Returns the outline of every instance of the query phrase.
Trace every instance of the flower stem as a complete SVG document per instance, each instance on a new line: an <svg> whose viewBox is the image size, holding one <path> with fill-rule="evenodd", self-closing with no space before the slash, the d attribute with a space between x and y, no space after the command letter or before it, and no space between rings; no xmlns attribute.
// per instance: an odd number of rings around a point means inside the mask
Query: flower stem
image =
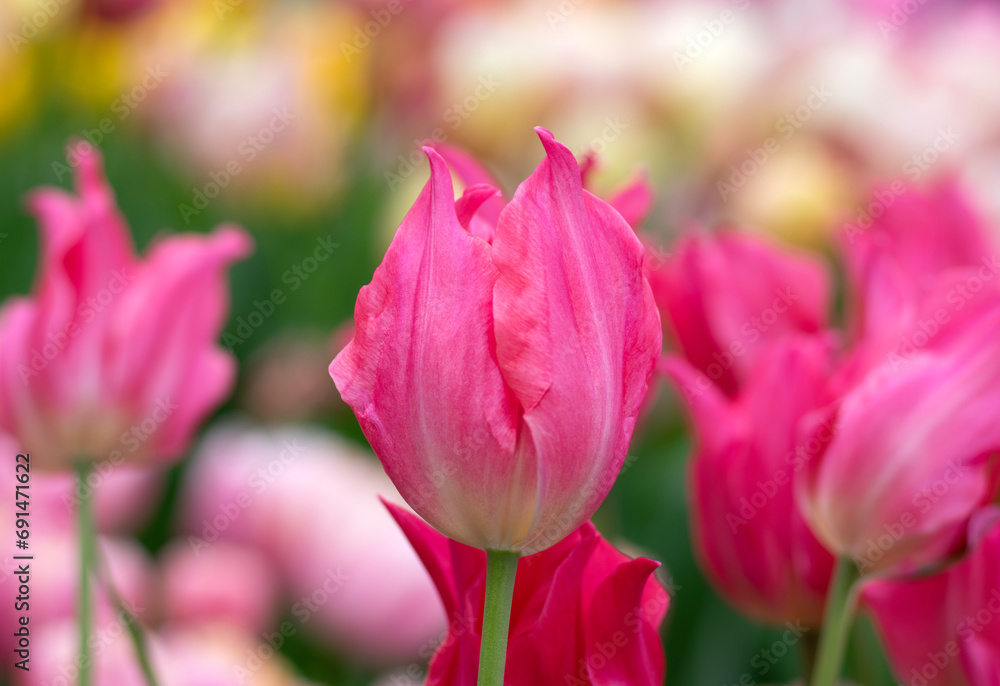
<svg viewBox="0 0 1000 686"><path fill-rule="evenodd" d="M95 537L91 496L87 481L91 468L90 462L82 461L77 464L77 493L80 494L77 512L80 560L79 572L80 576L79 583L78 613L80 648L79 673L78 686L91 686L91 677L92 659L89 640L92 621L92 602L90 578L90 572L93 566L95 547Z"/></svg>
<svg viewBox="0 0 1000 686"><path fill-rule="evenodd" d="M516 573L519 557L519 553L507 551L487 551L487 563L484 614L478 680L478 686L503 686L511 607Z"/></svg>
<svg viewBox="0 0 1000 686"><path fill-rule="evenodd" d="M95 577L102 587L106 590L118 616L125 623L136 653L137 658L147 686L158 686L149 655L148 642L138 615L125 605L117 591L100 548L95 546L94 566L93 570Z"/></svg>
<svg viewBox="0 0 1000 686"><path fill-rule="evenodd" d="M839 679L848 635L853 619L856 602L856 582L859 576L854 565L849 558L842 558L837 565L828 595L816 664L810 684L812 686L834 686Z"/></svg>

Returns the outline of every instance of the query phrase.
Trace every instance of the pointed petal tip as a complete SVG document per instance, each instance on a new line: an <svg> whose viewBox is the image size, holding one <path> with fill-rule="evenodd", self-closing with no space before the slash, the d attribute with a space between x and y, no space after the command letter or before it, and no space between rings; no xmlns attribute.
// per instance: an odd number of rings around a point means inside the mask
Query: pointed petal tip
<svg viewBox="0 0 1000 686"><path fill-rule="evenodd" d="M222 224L215 228L210 239L214 248L227 257L234 260L245 258L251 254L255 247L255 242L249 233L241 226L234 224Z"/></svg>

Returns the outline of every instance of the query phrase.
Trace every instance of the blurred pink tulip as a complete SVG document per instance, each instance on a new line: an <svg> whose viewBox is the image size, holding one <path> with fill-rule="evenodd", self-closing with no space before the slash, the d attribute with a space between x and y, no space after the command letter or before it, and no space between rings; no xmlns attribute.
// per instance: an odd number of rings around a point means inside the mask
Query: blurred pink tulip
<svg viewBox="0 0 1000 686"><path fill-rule="evenodd" d="M98 641L103 641L108 632L116 633L127 644L129 639L123 632L125 622L140 621L147 625L156 618L157 609L153 592L156 581L153 567L145 551L132 540L101 537L100 542L105 573L101 586L95 586L94 607L94 631ZM32 531L30 550L38 563L30 565L30 629L33 643L31 664L33 674L39 662L45 663L48 657L34 641L39 629L65 622L75 625L79 587L78 572L79 563L78 548L73 530L51 532L35 527ZM14 598L18 593L19 581L14 560L8 558L0 568L0 593L11 601L0 604L0 622L7 626L15 626L24 613L15 607ZM11 630L0 634L0 650L8 654L14 649L16 638ZM125 608L119 611L103 585L109 578L112 582ZM78 641L78 628L75 633L74 650ZM40 654L46 658L36 660Z"/></svg>
<svg viewBox="0 0 1000 686"><path fill-rule="evenodd" d="M414 660L440 637L446 625L432 585L415 554L378 500L379 495L402 501L374 458L366 459L364 451L321 429L288 426L268 431L231 425L214 428L206 436L191 465L184 492L188 541L195 556L210 555L219 541L238 541L265 551L279 571L291 602L292 622L354 660L373 665L397 664Z"/></svg>
<svg viewBox="0 0 1000 686"><path fill-rule="evenodd" d="M0 313L0 426L13 434L31 455L37 469L67 468L76 460L143 461L176 457L185 449L198 422L228 394L235 372L233 358L214 344L227 312L225 267L250 251L250 239L241 229L226 226L210 236L187 234L162 239L143 261L134 255L130 237L102 173L99 155L83 142L69 152L76 161L77 196L54 189L35 191L29 202L41 228L41 260L33 296L10 299Z"/></svg>
<svg viewBox="0 0 1000 686"><path fill-rule="evenodd" d="M992 240L988 229L955 180L949 177L924 190L898 181L875 188L865 216L845 226L842 248L851 283L857 291L854 304L856 335L868 346L882 347L879 341L887 338L891 346L900 334L899 328L914 323L907 321L913 309L929 293L933 292L944 274L954 269L973 269L977 278L950 294L949 308L961 309L963 300L970 299L986 286L996 290L1000 265L997 261L997 247Z"/></svg>
<svg viewBox="0 0 1000 686"><path fill-rule="evenodd" d="M731 232L698 233L682 238L675 250L660 263L652 261L648 264L649 280L667 328L682 355L729 396L735 396L757 363L758 356L768 343L796 333L816 333L825 326L829 292L828 277L822 265L814 259L781 252L756 238Z"/></svg>
<svg viewBox="0 0 1000 686"><path fill-rule="evenodd" d="M265 637L254 637L225 626L214 626L209 628L173 627L150 636L149 650L153 669L161 686L307 686L307 682L295 676L285 660ZM47 657L21 676L17 686L59 686L76 683L75 663L78 637L71 621L45 626L35 638L35 650ZM135 658L134 650L122 626L113 631L106 631L96 639L93 678L93 686L145 686L146 682Z"/></svg>
<svg viewBox="0 0 1000 686"><path fill-rule="evenodd" d="M833 568L834 557L817 541L797 508L793 485L795 476L820 449L820 443L798 442L798 427L806 413L827 401L826 380L831 362L830 346L824 339L799 335L778 341L760 350L739 397L731 400L689 363L673 357L665 361L664 368L680 387L704 389L696 394L685 394L695 429L696 447L690 470L694 540L702 568L724 596L744 613L766 623L802 622L809 626L818 626L822 620L826 594Z"/></svg>
<svg viewBox="0 0 1000 686"><path fill-rule="evenodd" d="M555 545L519 561L513 597L504 683L513 686L531 686L535 684L662 685L666 666L658 629L668 609L669 596L653 574L659 564L646 558L630 559L602 538L591 523L587 522ZM477 683L486 565L486 553L446 538L404 509L388 505L433 578L449 617L449 632L431 660L426 686L472 686Z"/></svg>
<svg viewBox="0 0 1000 686"><path fill-rule="evenodd" d="M661 347L659 318L642 270L643 248L624 219L611 207L583 190L577 160L547 130L538 129L547 157L500 212L492 240L476 235L468 221L496 191L482 186L471 186L456 203L446 160L427 147L432 177L398 230L371 283L360 291L355 313L357 331L351 344L331 363L330 372L387 471L409 505L446 535L478 548L534 553L554 544L584 523L604 499L621 468L647 383Z"/></svg>
<svg viewBox="0 0 1000 686"><path fill-rule="evenodd" d="M156 506L163 488L163 478L158 469L106 464L100 466L88 477L88 483L80 488L71 474L40 472L31 476L31 511L38 515L36 526L47 532L70 531L75 525L75 512L82 496L93 498L97 528L102 532L130 532L141 528L148 520ZM21 451L16 440L0 431L0 455L14 455ZM14 491L15 475L13 471L3 469L0 473L0 487Z"/></svg>
<svg viewBox="0 0 1000 686"><path fill-rule="evenodd" d="M995 520L967 556L939 573L911 579L873 581L865 586L861 600L873 613L888 653L900 682L914 686L994 686L1000 682L1000 590L996 581L1000 578L1000 524Z"/></svg>
<svg viewBox="0 0 1000 686"><path fill-rule="evenodd" d="M195 551L186 543L178 541L171 545L161 558L163 582L164 612L166 621L185 625L227 623L254 635L273 628L279 590L278 579L270 561L253 548L220 541L209 547Z"/></svg>
<svg viewBox="0 0 1000 686"><path fill-rule="evenodd" d="M983 294L978 302L959 311L944 309L945 295L932 296L916 320L933 324L935 329L924 329L918 345L900 343L829 408L815 414L813 426L833 425L825 437L813 435L827 446L807 464L800 482L801 505L818 536L835 554L852 557L862 572L902 565L910 568L932 563L962 548L969 519L996 495L1000 425L995 414L1000 404L1000 296Z"/></svg>

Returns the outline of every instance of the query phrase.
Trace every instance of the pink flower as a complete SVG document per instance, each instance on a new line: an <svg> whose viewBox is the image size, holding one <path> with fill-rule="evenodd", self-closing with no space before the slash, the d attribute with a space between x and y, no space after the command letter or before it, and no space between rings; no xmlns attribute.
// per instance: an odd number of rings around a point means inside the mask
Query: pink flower
<svg viewBox="0 0 1000 686"><path fill-rule="evenodd" d="M697 233L684 237L662 264L649 261L649 279L666 326L681 354L728 395L735 395L754 367L760 351L770 342L794 333L816 333L825 326L829 286L827 276L821 264L811 258L782 253L756 238L731 232Z"/></svg>
<svg viewBox="0 0 1000 686"><path fill-rule="evenodd" d="M78 159L76 196L52 188L34 192L28 203L41 228L41 262L33 296L8 300L0 313L0 426L14 435L42 469L66 467L75 459L144 461L175 457L186 447L197 424L228 394L235 372L234 359L214 344L227 312L225 267L250 251L250 239L240 228L222 227L210 236L188 234L159 240L143 261L135 256L128 232L103 175L99 155L82 143L73 151Z"/></svg>
<svg viewBox="0 0 1000 686"><path fill-rule="evenodd" d="M955 180L946 179L925 190L898 181L874 188L869 211L874 218L868 225L849 223L845 226L843 253L851 284L856 292L852 303L855 332L866 348L879 348L896 343L904 327L917 324L912 319L913 311L927 295L935 290L943 276L955 269L973 269L968 284L956 283L949 308L960 308L960 301L972 299L986 286L996 290L1000 265L997 260L997 247L990 238L989 231Z"/></svg>
<svg viewBox="0 0 1000 686"><path fill-rule="evenodd" d="M548 156L500 211L493 237L474 234L470 222L479 207L497 192L485 186L472 186L456 203L447 165L438 153L427 147L432 177L398 230L373 280L359 295L355 315L357 331L352 342L330 365L331 374L389 475L407 502L445 535L475 547L531 553L543 550L582 525L602 502L620 470L650 374L661 346L659 322L651 292L642 272L643 248L626 221L612 207L583 190L577 160L546 131L536 129Z"/></svg>
<svg viewBox="0 0 1000 686"><path fill-rule="evenodd" d="M822 619L826 594L833 567L833 557L816 539L796 506L793 484L796 476L821 447L820 443L798 442L798 428L805 414L826 401L826 379L831 357L828 343L821 338L798 335L762 348L738 398L729 398L688 363L676 358L667 360L664 366L680 387L705 389L701 393L685 396L693 419L697 445L690 469L694 542L702 568L722 594L742 611L760 621L777 624L798 621L816 627Z"/></svg>
<svg viewBox="0 0 1000 686"><path fill-rule="evenodd" d="M277 631L255 636L224 625L209 627L170 626L149 635L148 651L157 682L163 686L315 686L295 674L291 665L278 650L288 638ZM31 662L32 670L20 674L19 686L50 686L74 682L78 645L77 629L71 621L39 627L32 640L33 655L44 655L46 659ZM143 686L147 684L135 656L135 651L123 626L119 624L96 635L92 676L94 686Z"/></svg>
<svg viewBox="0 0 1000 686"><path fill-rule="evenodd" d="M801 481L801 504L818 537L836 554L853 558L862 572L902 565L910 568L932 563L962 548L969 519L995 496L997 483L997 453L1000 449L1000 424L996 418L1000 400L1000 297L983 293L978 302L948 310L944 291L927 299L913 321L934 323L933 335L924 332L920 346L897 344L834 404L816 415L813 424L832 423L825 449L805 466Z"/></svg>
<svg viewBox="0 0 1000 686"><path fill-rule="evenodd" d="M669 596L653 574L659 564L645 558L632 559L614 549L588 521L556 545L519 561L514 590L504 682L513 686L541 684L656 685L664 683L665 659L658 631L669 604ZM425 686L471 686L476 683L480 647L486 563L486 553L446 538L400 507L388 506L420 556L437 587L450 621L449 632L431 660Z"/></svg>
<svg viewBox="0 0 1000 686"><path fill-rule="evenodd" d="M278 578L269 560L260 552L253 548L220 541L210 547L196 550L186 541L173 543L162 557L163 595L163 609L167 621L188 625L226 623L255 635L274 628L279 589Z"/></svg>
<svg viewBox="0 0 1000 686"><path fill-rule="evenodd" d="M377 666L400 664L420 659L420 653L441 636L446 624L434 589L415 554L379 501L380 496L403 502L373 456L341 438L320 429L290 426L261 431L231 423L215 426L206 435L188 471L183 495L189 544L196 559L223 560L228 556L214 550L239 542L265 553L281 575L293 618L303 623L303 631L355 661ZM247 616L254 603L242 604L216 596L227 616ZM252 586L245 576L237 586ZM192 614L198 609L191 593Z"/></svg>
<svg viewBox="0 0 1000 686"><path fill-rule="evenodd" d="M937 574L904 580L873 581L864 587L862 601L873 613L889 656L901 683L913 686L995 686L1000 680L1000 525L994 520L969 555Z"/></svg>

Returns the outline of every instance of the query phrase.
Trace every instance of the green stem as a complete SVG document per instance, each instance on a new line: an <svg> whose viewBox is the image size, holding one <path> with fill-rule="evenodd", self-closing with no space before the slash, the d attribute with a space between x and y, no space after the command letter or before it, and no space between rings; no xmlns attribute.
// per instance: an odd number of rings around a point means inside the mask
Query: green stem
<svg viewBox="0 0 1000 686"><path fill-rule="evenodd" d="M91 677L92 659L89 640L92 621L92 600L89 574L93 564L95 545L94 525L90 490L87 484L87 479L91 469L90 461L81 461L77 466L77 492L80 496L77 511L80 559L79 572L80 576L78 606L79 637L80 655L78 686L91 686Z"/></svg>
<svg viewBox="0 0 1000 686"><path fill-rule="evenodd" d="M519 553L507 551L487 551L487 563L484 614L478 680L478 686L503 686L505 668L510 615L516 573L519 557Z"/></svg>
<svg viewBox="0 0 1000 686"><path fill-rule="evenodd" d="M117 615L125 625L132 641L147 686L158 686L149 656L145 633L137 615L133 613L130 608L126 607L118 593L99 548L95 546L96 554L94 558L95 565L93 569L96 578L106 590L116 610ZM128 614L128 619L124 618Z"/></svg>
<svg viewBox="0 0 1000 686"><path fill-rule="evenodd" d="M855 582L858 576L855 566L849 558L843 558L838 562L827 598L817 660L810 684L814 686L834 686L839 679L849 630L853 619L856 601Z"/></svg>

